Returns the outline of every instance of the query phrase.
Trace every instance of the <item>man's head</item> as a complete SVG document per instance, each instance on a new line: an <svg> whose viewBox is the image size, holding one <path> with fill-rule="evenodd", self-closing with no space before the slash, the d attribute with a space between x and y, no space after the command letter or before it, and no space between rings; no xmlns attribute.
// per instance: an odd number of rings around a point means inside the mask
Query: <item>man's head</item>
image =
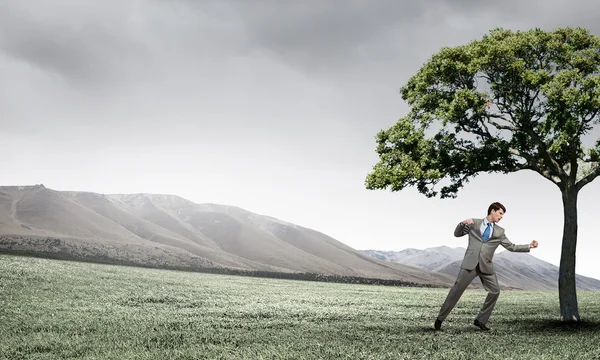
<svg viewBox="0 0 600 360"><path fill-rule="evenodd" d="M493 202L488 208L488 214L487 218L489 222L495 223L499 222L502 218L506 211L506 209L502 204L498 202Z"/></svg>

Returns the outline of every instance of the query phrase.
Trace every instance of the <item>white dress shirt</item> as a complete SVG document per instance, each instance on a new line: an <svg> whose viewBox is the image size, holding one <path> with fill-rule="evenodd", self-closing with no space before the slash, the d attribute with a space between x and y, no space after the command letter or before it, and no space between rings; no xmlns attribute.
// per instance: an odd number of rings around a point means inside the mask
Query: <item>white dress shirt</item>
<svg viewBox="0 0 600 360"><path fill-rule="evenodd" d="M489 222L487 218L488 217L484 217L481 225L480 228L481 233L482 237L484 232L487 227L488 223L491 224L490 235L490 239L492 235L494 228L494 223Z"/></svg>

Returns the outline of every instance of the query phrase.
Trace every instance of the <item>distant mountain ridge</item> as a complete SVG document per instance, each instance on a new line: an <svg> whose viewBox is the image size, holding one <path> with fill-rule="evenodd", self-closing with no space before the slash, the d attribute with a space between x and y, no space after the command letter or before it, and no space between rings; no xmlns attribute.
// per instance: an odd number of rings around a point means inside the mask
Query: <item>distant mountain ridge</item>
<svg viewBox="0 0 600 360"><path fill-rule="evenodd" d="M500 286L531 290L557 290L559 267L539 259L527 253L512 253L508 251L498 249L494 257L494 266ZM442 246L420 250L411 248L399 251L359 250L379 260L413 266L427 270L447 274L454 277L458 274L466 249L461 247L452 248L447 246ZM600 290L600 280L576 274L577 290ZM481 285L477 277L473 284Z"/></svg>
<svg viewBox="0 0 600 360"><path fill-rule="evenodd" d="M0 186L0 251L12 253L46 254L62 254L79 259L98 259L161 267L199 269L215 268L284 273L313 273L326 275L395 280L408 283L441 286L450 286L453 280L448 275L401 264L380 261L362 253L320 232L271 217L257 214L237 207L214 204L198 204L174 195L150 194L99 194L90 192L58 191L40 185L28 186Z"/></svg>

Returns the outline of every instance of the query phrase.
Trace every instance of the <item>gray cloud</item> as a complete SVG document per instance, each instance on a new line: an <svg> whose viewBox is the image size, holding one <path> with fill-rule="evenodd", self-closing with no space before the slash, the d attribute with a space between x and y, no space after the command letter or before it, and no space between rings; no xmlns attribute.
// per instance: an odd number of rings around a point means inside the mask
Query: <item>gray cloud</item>
<svg viewBox="0 0 600 360"><path fill-rule="evenodd" d="M130 35L131 27L128 7L115 2L107 3L100 8L92 6L91 1L73 2L58 1L50 3L36 3L33 7L31 2L9 1L4 3L0 18L0 45L6 54L29 63L42 69L60 74L71 80L78 81L102 81L103 78L126 65L128 69L136 62L148 57L148 53L142 43L144 38L133 39Z"/></svg>
<svg viewBox="0 0 600 360"><path fill-rule="evenodd" d="M418 21L427 8L424 2L403 2L386 0L373 2L351 0L349 1L332 1L313 3L302 2L288 3L274 1L260 2L258 7L255 3L245 2L236 9L245 26L249 39L290 61L313 65L325 64L332 65L351 63L361 56L369 57L381 54L368 53L373 43L378 43L385 34L393 31L395 27L406 28Z"/></svg>
<svg viewBox="0 0 600 360"><path fill-rule="evenodd" d="M100 86L109 82L114 86L128 86L127 81L144 82L154 75L159 77L189 71L194 65L201 67L209 64L222 65L223 56L239 55L244 46L240 30L232 19L224 19L214 16L213 6L198 8L182 2L131 1L98 3L93 1L74 2L65 0L51 2L9 1L3 3L3 10L0 14L0 47L6 55L16 58L48 71L57 73L78 86Z"/></svg>
<svg viewBox="0 0 600 360"><path fill-rule="evenodd" d="M218 1L158 0L107 2L58 0L51 2L8 0L0 3L0 63L4 85L0 86L2 121L0 130L95 141L81 134L100 134L114 141L167 141L166 133L182 141L217 138L223 134L248 141L258 134L273 133L284 137L291 133L308 138L319 136L365 137L364 143L373 148L373 134L392 124L407 108L398 95L398 89L439 47L456 45L479 38L491 28L498 26L526 29L531 27L586 26L599 33L598 24L593 17L600 9L596 2L575 2L568 6L559 1L532 2L460 1L431 0L422 2L383 0L376 1L340 0L321 2L242 1L238 0Z"/></svg>
<svg viewBox="0 0 600 360"><path fill-rule="evenodd" d="M307 67L312 71L335 71L341 69L346 71L362 63L375 63L383 61L392 61L397 65L410 57L415 45L434 34L443 38L457 35L451 32L443 34L437 31L438 27L455 17L457 22L474 22L491 11L498 15L511 12L516 6L516 1L506 1L501 6L498 2L458 1L431 0L418 2L383 0L373 2L362 0L339 0L314 3L298 2L292 3L272 0L256 2L233 2L238 15L244 24L249 40L267 49L290 63ZM461 31L456 27L455 32Z"/></svg>
<svg viewBox="0 0 600 360"><path fill-rule="evenodd" d="M364 70L361 64L378 65L384 64L388 71L401 71L403 67L416 65L442 46L459 44L478 38L493 27L506 27L525 30L533 27L552 28L558 26L584 26L599 34L600 26L594 17L600 10L600 4L590 1L578 1L567 7L563 1L524 2L516 1L448 1L440 0L418 1L346 1L340 0L315 3L298 2L292 3L273 0L256 2L233 2L250 40L274 53L285 61L325 76L332 72L342 71L347 75L353 70Z"/></svg>
<svg viewBox="0 0 600 360"><path fill-rule="evenodd" d="M360 73L378 73L377 68L383 66L386 72L411 69L439 47L469 41L497 26L512 26L518 28L565 26L585 26L598 33L600 26L593 15L600 12L600 5L594 2L572 2L570 7L559 1L532 2L462 1L432 0L419 2L384 0L374 2L363 0L339 0L320 2L283 2L275 0L247 1L196 2L184 0L166 1L159 0L110 2L66 1L40 2L9 0L3 2L0 17L0 46L6 54L61 75L72 81L99 84L109 81L141 81L154 74L177 74L192 70L193 66L213 68L222 64L223 57L251 57L264 52L311 75L326 76L340 75L365 79Z"/></svg>

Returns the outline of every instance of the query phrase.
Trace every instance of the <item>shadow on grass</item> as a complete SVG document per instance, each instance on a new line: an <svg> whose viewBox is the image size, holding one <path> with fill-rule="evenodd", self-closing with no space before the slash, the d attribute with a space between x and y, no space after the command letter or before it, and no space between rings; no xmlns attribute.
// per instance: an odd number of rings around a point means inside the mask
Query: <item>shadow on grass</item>
<svg viewBox="0 0 600 360"><path fill-rule="evenodd" d="M427 327L429 326L424 326L411 329L405 329L404 332L411 333L494 333L493 329L490 331L484 331L472 325L465 324L464 326L458 326L456 325L443 327L439 331L434 329L433 326Z"/></svg>
<svg viewBox="0 0 600 360"><path fill-rule="evenodd" d="M566 332L600 332L600 321L587 321L583 320L578 322L565 322L555 319L529 319L525 320L519 319L508 321L504 321L496 326L499 327L505 327L506 325L510 326L513 330L522 330L528 332L542 333L547 332L547 333Z"/></svg>
<svg viewBox="0 0 600 360"><path fill-rule="evenodd" d="M503 321L496 323L490 323L491 331L483 331L466 321L463 327L457 320L449 327L447 323L443 325L441 331L434 330L433 324L423 324L423 326L404 328L402 332L415 333L457 332L464 333L500 333L508 331L512 332L535 333L581 332L585 333L589 332L594 333L600 332L600 321L582 321L575 323L570 323L552 319L514 319L516 320Z"/></svg>
<svg viewBox="0 0 600 360"><path fill-rule="evenodd" d="M491 331L483 331L474 326L467 323L462 327L456 323L451 326L442 327L441 332L455 332L468 333L477 332L494 334L508 331L512 332L535 333L549 333L572 332L595 333L600 332L600 321L582 321L575 323L566 323L559 320L547 319L528 319L530 320L515 319L494 324L490 324ZM421 333L434 333L439 332L434 329L433 325L426 325L403 330L404 332Z"/></svg>

